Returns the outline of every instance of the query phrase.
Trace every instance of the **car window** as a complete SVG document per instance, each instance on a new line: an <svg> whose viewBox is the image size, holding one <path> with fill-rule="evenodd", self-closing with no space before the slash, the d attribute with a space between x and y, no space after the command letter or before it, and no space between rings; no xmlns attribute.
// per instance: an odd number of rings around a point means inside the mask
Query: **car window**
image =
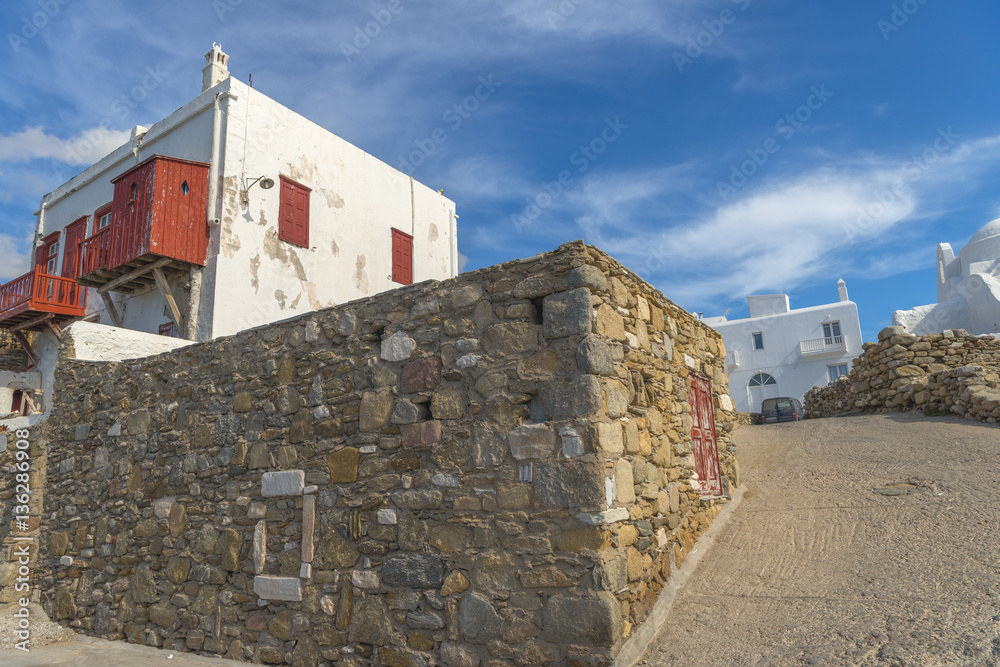
<svg viewBox="0 0 1000 667"><path fill-rule="evenodd" d="M780 400L776 401L778 409L788 409L792 407L791 401L786 399L784 400Z"/></svg>
<svg viewBox="0 0 1000 667"><path fill-rule="evenodd" d="M768 399L763 402L762 407L762 411L767 411L774 410L777 402L775 399Z"/></svg>

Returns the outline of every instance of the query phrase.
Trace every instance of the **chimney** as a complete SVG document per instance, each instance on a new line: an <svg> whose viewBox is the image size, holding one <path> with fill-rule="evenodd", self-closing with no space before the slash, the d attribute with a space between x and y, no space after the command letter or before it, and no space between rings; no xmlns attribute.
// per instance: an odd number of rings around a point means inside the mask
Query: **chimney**
<svg viewBox="0 0 1000 667"><path fill-rule="evenodd" d="M223 52L219 44L213 43L212 49L205 54L206 60L206 64L203 70L203 78L202 93L229 77L228 64L228 55Z"/></svg>
<svg viewBox="0 0 1000 667"><path fill-rule="evenodd" d="M839 302L845 302L849 301L848 293L845 281L843 279L839 279L837 284L838 286Z"/></svg>

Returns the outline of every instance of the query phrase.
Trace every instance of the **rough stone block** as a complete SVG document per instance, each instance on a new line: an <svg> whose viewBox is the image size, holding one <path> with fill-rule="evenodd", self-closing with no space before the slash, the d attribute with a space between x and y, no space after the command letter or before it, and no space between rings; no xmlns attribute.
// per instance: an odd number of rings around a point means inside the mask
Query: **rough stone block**
<svg viewBox="0 0 1000 667"><path fill-rule="evenodd" d="M626 335L623 318L613 307L605 303L600 306L597 311L595 320L596 324L596 333L607 338L618 341L626 341Z"/></svg>
<svg viewBox="0 0 1000 667"><path fill-rule="evenodd" d="M600 410L602 403L600 382L595 376L585 375L568 380L554 380L541 383L541 397L546 416L551 420L571 419L575 417L591 416Z"/></svg>
<svg viewBox="0 0 1000 667"><path fill-rule="evenodd" d="M539 347L540 341L539 335L541 327L525 322L515 322L493 325L487 330L483 340L484 347L487 353L495 357L505 357L509 355L518 354L534 350Z"/></svg>
<svg viewBox="0 0 1000 667"><path fill-rule="evenodd" d="M398 331L382 341L381 346L381 358L386 361L393 362L405 361L411 357L417 346L416 342L405 333L401 331Z"/></svg>
<svg viewBox="0 0 1000 667"><path fill-rule="evenodd" d="M416 447L431 445L440 441L442 436L442 426L441 421L433 420L405 427L402 431L402 447L409 449Z"/></svg>
<svg viewBox="0 0 1000 667"><path fill-rule="evenodd" d="M602 512L594 513L588 513L584 512L576 515L579 520L585 524L597 526L610 524L622 521L627 521L630 517L628 508L613 508Z"/></svg>
<svg viewBox="0 0 1000 667"><path fill-rule="evenodd" d="M602 293L607 291L608 287L608 282L606 277L602 271L596 267L589 265L585 265L574 268L567 277L571 286L576 287L584 287L588 288L593 292Z"/></svg>
<svg viewBox="0 0 1000 667"><path fill-rule="evenodd" d="M580 288L569 291L550 295L543 300L543 333L546 339L553 339L576 335L584 335L590 333L593 313L590 290L586 288Z"/></svg>
<svg viewBox="0 0 1000 667"><path fill-rule="evenodd" d="M508 437L509 444L512 455L516 460L537 459L546 459L552 456L555 445L555 433L547 423L541 424L526 424L518 427L511 431Z"/></svg>
<svg viewBox="0 0 1000 667"><path fill-rule="evenodd" d="M314 539L316 508L316 495L305 495L303 499L301 558L302 562L307 564L312 562L314 555Z"/></svg>
<svg viewBox="0 0 1000 667"><path fill-rule="evenodd" d="M388 425L395 405L395 400L391 392L385 391L378 392L365 392L362 396L359 419L359 427L361 431L366 432L377 430Z"/></svg>
<svg viewBox="0 0 1000 667"><path fill-rule="evenodd" d="M480 421L473 424L472 451L473 462L476 468L498 465L503 462L508 447L506 434L495 424Z"/></svg>
<svg viewBox="0 0 1000 667"><path fill-rule="evenodd" d="M353 447L345 447L327 456L327 463L332 483L352 483L357 481L360 461L360 453L358 449Z"/></svg>
<svg viewBox="0 0 1000 667"><path fill-rule="evenodd" d="M576 362L581 373L605 376L613 375L614 369L614 362L611 347L597 336L588 336L579 343L576 352Z"/></svg>
<svg viewBox="0 0 1000 667"><path fill-rule="evenodd" d="M277 471L264 473L261 478L261 495L265 497L294 496L302 495L305 485L305 474L303 470L294 470L292 471Z"/></svg>
<svg viewBox="0 0 1000 667"><path fill-rule="evenodd" d="M617 380L606 380L604 387L604 391L605 405L608 416L614 419L619 418L627 414L628 405L629 401L628 392L623 384Z"/></svg>
<svg viewBox="0 0 1000 667"><path fill-rule="evenodd" d="M298 577L287 577L260 575L253 578L253 590L258 597L265 600L278 600L298 602L302 600L301 581Z"/></svg>
<svg viewBox="0 0 1000 667"><path fill-rule="evenodd" d="M561 644L577 644L610 647L621 638L623 627L620 602L609 592L601 592L591 596L567 595L558 595L550 597L543 610L543 637L548 641Z"/></svg>
<svg viewBox="0 0 1000 667"><path fill-rule="evenodd" d="M440 356L432 356L408 362L403 368L400 382L403 393L415 393L434 389L441 382L442 362Z"/></svg>
<svg viewBox="0 0 1000 667"><path fill-rule="evenodd" d="M575 428L568 426L563 426L559 431L562 453L567 458L574 458L584 455L586 451L583 439Z"/></svg>
<svg viewBox="0 0 1000 667"><path fill-rule="evenodd" d="M622 424L618 421L611 422L603 422L595 424L597 435L597 440L599 448L599 454L602 458L609 459L616 459L624 453L624 442Z"/></svg>
<svg viewBox="0 0 1000 667"><path fill-rule="evenodd" d="M383 561L382 576L386 585L392 587L406 587L420 590L434 588L440 588L444 580L444 565L440 558L427 554L407 553L390 556Z"/></svg>
<svg viewBox="0 0 1000 667"><path fill-rule="evenodd" d="M176 496L170 496L153 500L153 509L154 515L158 518L169 518L171 510L176 501Z"/></svg>
<svg viewBox="0 0 1000 667"><path fill-rule="evenodd" d="M603 467L594 462L585 460L571 460L535 465L532 484L540 502L549 506L562 507L585 507L601 506L604 494L603 481Z"/></svg>
<svg viewBox="0 0 1000 667"><path fill-rule="evenodd" d="M477 593L469 593L462 598L459 606L460 610L460 623L464 637L468 642L476 644L483 644L499 639L503 625L501 617L487 598Z"/></svg>

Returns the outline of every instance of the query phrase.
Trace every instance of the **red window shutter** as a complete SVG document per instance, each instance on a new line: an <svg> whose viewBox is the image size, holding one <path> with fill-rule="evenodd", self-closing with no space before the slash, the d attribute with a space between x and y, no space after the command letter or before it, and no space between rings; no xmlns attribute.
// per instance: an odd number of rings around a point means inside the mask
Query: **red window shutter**
<svg viewBox="0 0 1000 667"><path fill-rule="evenodd" d="M279 239L304 247L309 247L309 188L282 177L279 208Z"/></svg>
<svg viewBox="0 0 1000 667"><path fill-rule="evenodd" d="M393 228L392 233L392 281L403 284L411 284L413 280L413 237Z"/></svg>

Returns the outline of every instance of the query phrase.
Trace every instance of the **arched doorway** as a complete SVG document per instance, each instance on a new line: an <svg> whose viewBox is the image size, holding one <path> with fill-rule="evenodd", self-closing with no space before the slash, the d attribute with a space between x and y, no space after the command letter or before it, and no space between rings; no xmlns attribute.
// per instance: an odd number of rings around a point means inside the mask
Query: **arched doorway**
<svg viewBox="0 0 1000 667"><path fill-rule="evenodd" d="M763 401L768 398L777 398L779 394L776 379L771 375L761 371L752 376L747 387L751 412L759 412Z"/></svg>

